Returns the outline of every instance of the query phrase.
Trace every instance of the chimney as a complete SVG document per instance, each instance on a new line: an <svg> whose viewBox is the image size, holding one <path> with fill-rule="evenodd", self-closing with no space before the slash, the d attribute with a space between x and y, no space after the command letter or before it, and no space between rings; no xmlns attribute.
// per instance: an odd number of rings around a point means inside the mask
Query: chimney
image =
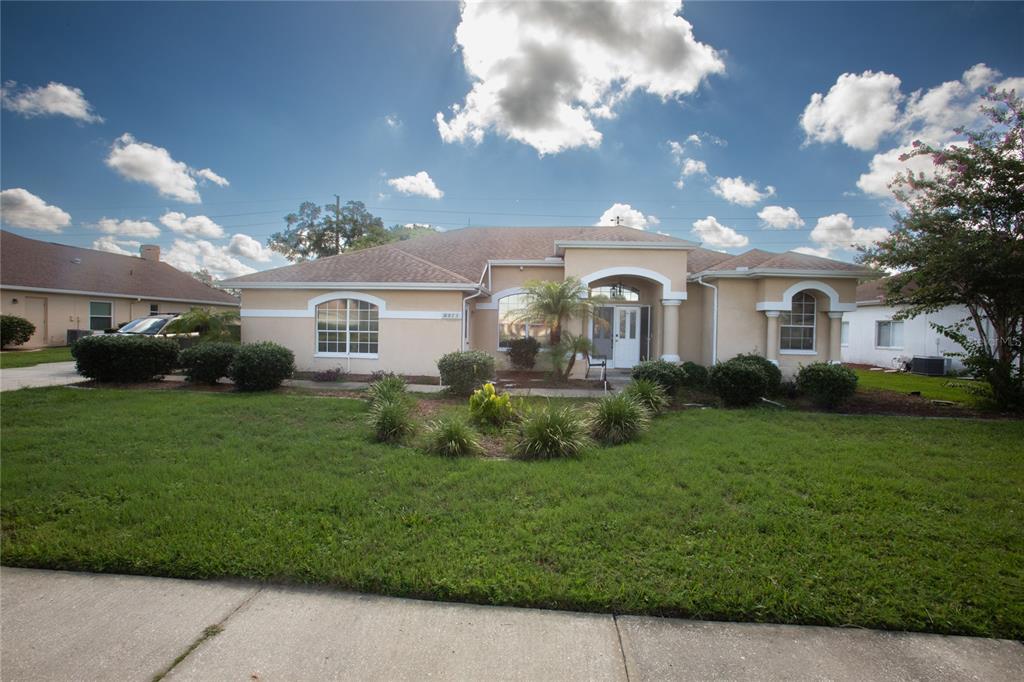
<svg viewBox="0 0 1024 682"><path fill-rule="evenodd" d="M140 255L143 259L158 262L160 261L160 246L148 244L145 244L140 247Z"/></svg>

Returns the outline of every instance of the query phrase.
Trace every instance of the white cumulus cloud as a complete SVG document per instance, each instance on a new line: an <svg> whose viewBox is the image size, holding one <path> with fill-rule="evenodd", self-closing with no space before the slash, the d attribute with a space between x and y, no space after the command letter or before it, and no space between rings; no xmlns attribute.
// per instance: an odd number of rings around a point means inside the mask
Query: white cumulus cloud
<svg viewBox="0 0 1024 682"><path fill-rule="evenodd" d="M646 92L668 100L695 92L707 76L724 72L725 64L713 48L696 40L690 23L681 16L682 6L679 1L629 2L625 0L577 3L541 2L464 2L455 38L473 86L462 104L454 104L448 117L440 111L435 117L439 132L444 142L481 142L488 131L531 146L544 155L575 148L600 146L602 136L594 121L614 117L617 106L636 91Z"/></svg>
<svg viewBox="0 0 1024 682"><path fill-rule="evenodd" d="M151 222L144 220L101 218L96 224L97 229L105 234L126 237L154 238L160 236L160 229Z"/></svg>
<svg viewBox="0 0 1024 682"><path fill-rule="evenodd" d="M421 171L413 175L387 179L387 184L402 194L423 196L433 199L439 199L444 196L444 192L438 188L433 180L426 171Z"/></svg>
<svg viewBox="0 0 1024 682"><path fill-rule="evenodd" d="M163 259L167 263L180 270L191 273L204 269L208 270L216 279L223 279L251 273L257 271L233 257L229 254L226 247L219 247L205 240L188 241L176 238L172 247Z"/></svg>
<svg viewBox="0 0 1024 682"><path fill-rule="evenodd" d="M232 236L226 250L230 254L244 257L257 262L270 262L272 254L270 249L263 246L260 242L245 234L237 233Z"/></svg>
<svg viewBox="0 0 1024 682"><path fill-rule="evenodd" d="M740 176L732 178L716 177L714 186L712 188L713 193L729 202L743 206L750 207L775 194L775 187L768 185L762 192L756 182L747 182Z"/></svg>
<svg viewBox="0 0 1024 682"><path fill-rule="evenodd" d="M889 231L882 227L858 228L854 227L854 220L845 213L838 213L819 218L810 235L811 240L818 245L818 249L813 255L822 255L833 250L852 250L858 246L867 247L888 237Z"/></svg>
<svg viewBox="0 0 1024 682"><path fill-rule="evenodd" d="M799 120L809 142L833 142L841 140L846 144L857 149L866 150L876 147L881 137L899 127L899 106L903 97L900 91L901 80L894 75L883 72L866 71L861 74L843 73L825 96L815 92Z"/></svg>
<svg viewBox="0 0 1024 682"><path fill-rule="evenodd" d="M129 133L124 133L113 142L105 163L127 179L148 184L157 189L160 194L187 203L200 203L201 198L197 188L197 177L224 187L229 184L227 180L207 167L197 171L183 162L173 159L167 149L144 142L139 142Z"/></svg>
<svg viewBox="0 0 1024 682"><path fill-rule="evenodd" d="M123 255L137 255L141 244L140 242L132 240L118 240L113 236L107 235L99 238L93 241L92 248L101 251ZM123 247L129 247L130 249Z"/></svg>
<svg viewBox="0 0 1024 682"><path fill-rule="evenodd" d="M19 89L16 82L8 80L0 90L0 98L3 108L13 111L26 117L43 116L65 116L86 123L99 123L105 120L93 112L91 104L87 101L81 89L52 81L45 86Z"/></svg>
<svg viewBox="0 0 1024 682"><path fill-rule="evenodd" d="M619 225L641 230L660 224L660 220L656 216L648 215L626 203L615 203L601 215L595 225L600 226L610 226Z"/></svg>
<svg viewBox="0 0 1024 682"><path fill-rule="evenodd" d="M802 227L805 223L795 208L775 205L770 205L763 208L757 215L762 221L765 229L778 229L782 230L786 229Z"/></svg>
<svg viewBox="0 0 1024 682"><path fill-rule="evenodd" d="M60 232L62 228L70 224L71 216L60 208L46 203L43 199L22 188L12 188L0 192L0 221L10 226L14 227L37 230L48 232Z"/></svg>
<svg viewBox="0 0 1024 682"><path fill-rule="evenodd" d="M401 127L403 123L397 115L393 114L389 114L384 117L385 124L392 129L397 129Z"/></svg>
<svg viewBox="0 0 1024 682"><path fill-rule="evenodd" d="M166 212L160 219L160 222L169 229L176 233L185 235L194 238L221 238L225 234L222 227L205 215L199 215L188 217L183 212Z"/></svg>
<svg viewBox="0 0 1024 682"><path fill-rule="evenodd" d="M749 242L748 238L736 232L733 228L723 225L712 215L694 222L692 232L705 243L713 247L726 248L746 246Z"/></svg>

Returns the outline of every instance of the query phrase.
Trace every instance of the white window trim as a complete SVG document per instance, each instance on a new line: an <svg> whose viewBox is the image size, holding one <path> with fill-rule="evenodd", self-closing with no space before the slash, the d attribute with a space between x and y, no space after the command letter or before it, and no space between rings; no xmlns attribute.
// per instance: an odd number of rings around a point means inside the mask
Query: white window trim
<svg viewBox="0 0 1024 682"><path fill-rule="evenodd" d="M875 320L874 339L874 348L881 350L903 350L905 346L901 345L896 346L894 345L883 346L878 344L879 331L880 325L884 323L892 325L899 322L902 336L902 320L896 320L889 319L885 320ZM893 336L890 330L890 338Z"/></svg>
<svg viewBox="0 0 1024 682"><path fill-rule="evenodd" d="M361 359L379 359L379 353L335 352L319 351L319 339L318 334L316 308L321 304L336 300L360 300L376 306L378 314L377 342L379 351L381 333L380 320L380 315L383 305L383 300L370 295L346 296L338 296L322 295L310 300L310 305L313 312L314 350L313 357ZM346 346L350 345L349 333L347 329L348 316L346 306ZM381 305L377 305L376 301L380 301Z"/></svg>
<svg viewBox="0 0 1024 682"><path fill-rule="evenodd" d="M506 353L510 351L510 348L500 346L501 340L501 326L500 301L509 297L526 293L528 292L524 289L520 288L513 288L500 291L492 297L492 302L493 308L497 313L496 318L497 344L496 351ZM523 336L517 338L525 338L529 337L529 329L532 324L526 323L525 332ZM545 344L541 341L542 348Z"/></svg>
<svg viewBox="0 0 1024 682"><path fill-rule="evenodd" d="M817 344L818 308L818 302L812 294L808 294L812 299L814 306L814 310L812 318L813 322L810 326L812 330L812 349L782 349L782 331L784 327L796 327L807 328L807 325L783 325L780 319L778 330L779 337L778 341L780 354L789 355L817 355L816 342ZM796 294L804 292L795 292L789 299L790 305L789 309L780 313L783 314L792 312L792 299Z"/></svg>
<svg viewBox="0 0 1024 682"><path fill-rule="evenodd" d="M89 328L92 329L92 317L109 317L110 324L102 329L109 329L114 328L115 322L115 308L114 301L110 300L89 300L89 307L87 317L89 321ZM109 304L110 308L110 316L92 315L91 310L91 305L94 303L102 303ZM96 331L103 331L101 330L93 330Z"/></svg>

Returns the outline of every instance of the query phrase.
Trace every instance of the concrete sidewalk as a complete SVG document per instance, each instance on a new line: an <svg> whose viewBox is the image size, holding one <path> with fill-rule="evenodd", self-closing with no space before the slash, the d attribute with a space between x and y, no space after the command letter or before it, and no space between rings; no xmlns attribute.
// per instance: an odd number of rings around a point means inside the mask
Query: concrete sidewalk
<svg viewBox="0 0 1024 682"><path fill-rule="evenodd" d="M481 606L378 597L326 589L265 586L239 582L194 581L5 568L0 571L0 670L4 680L286 680L331 679L386 680L436 679L607 680L1020 680L1024 675L1024 646L1012 641L813 627L719 623Z"/></svg>
<svg viewBox="0 0 1024 682"><path fill-rule="evenodd" d="M0 391L7 391L25 388L67 385L86 380L76 373L74 360L68 362L46 363L28 367L4 369L0 371Z"/></svg>

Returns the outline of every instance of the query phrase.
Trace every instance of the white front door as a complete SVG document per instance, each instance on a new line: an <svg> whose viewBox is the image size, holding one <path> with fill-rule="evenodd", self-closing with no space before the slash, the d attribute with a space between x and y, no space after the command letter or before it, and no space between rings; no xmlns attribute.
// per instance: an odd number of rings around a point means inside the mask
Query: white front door
<svg viewBox="0 0 1024 682"><path fill-rule="evenodd" d="M617 368L631 368L640 361L640 306L616 306L614 310L613 331L613 366Z"/></svg>

